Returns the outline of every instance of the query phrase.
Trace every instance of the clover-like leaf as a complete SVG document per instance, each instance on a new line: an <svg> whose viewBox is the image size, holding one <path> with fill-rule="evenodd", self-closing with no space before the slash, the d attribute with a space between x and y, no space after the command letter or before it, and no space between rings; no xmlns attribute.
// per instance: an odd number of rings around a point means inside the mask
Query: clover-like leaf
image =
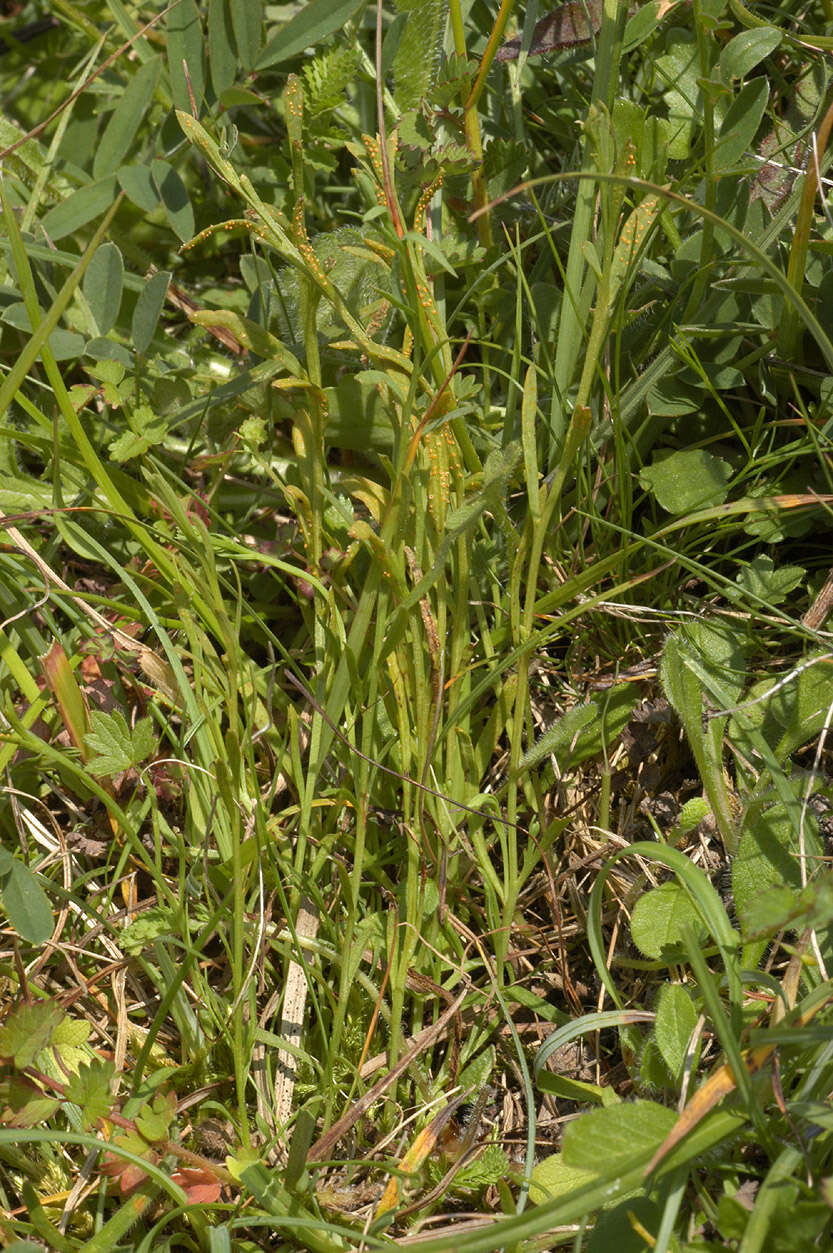
<svg viewBox="0 0 833 1253"><path fill-rule="evenodd" d="M157 1092L150 1104L144 1106L135 1119L136 1127L145 1140L151 1143L156 1143L167 1139L170 1127L176 1111L176 1096L172 1093Z"/></svg>

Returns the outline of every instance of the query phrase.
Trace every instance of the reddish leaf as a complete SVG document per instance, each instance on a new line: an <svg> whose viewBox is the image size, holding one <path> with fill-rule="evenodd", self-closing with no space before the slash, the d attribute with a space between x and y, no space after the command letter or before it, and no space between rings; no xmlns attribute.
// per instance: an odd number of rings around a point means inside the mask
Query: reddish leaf
<svg viewBox="0 0 833 1253"><path fill-rule="evenodd" d="M85 701L67 657L62 647L57 641L53 641L48 652L40 659L42 668L48 684L58 706L66 729L74 746L79 749L82 759L86 759L85 737L89 729L89 717Z"/></svg>
<svg viewBox="0 0 833 1253"><path fill-rule="evenodd" d="M140 1167L110 1152L105 1152L100 1168L101 1173L116 1183L122 1196L127 1196L143 1185L147 1178L146 1172ZM136 1130L115 1136L113 1143L155 1164L160 1157L150 1149L146 1142Z"/></svg>
<svg viewBox="0 0 833 1253"><path fill-rule="evenodd" d="M215 1176L205 1169L183 1168L172 1175L172 1180L185 1190L189 1203L198 1204L210 1204L216 1202L221 1192L221 1183Z"/></svg>

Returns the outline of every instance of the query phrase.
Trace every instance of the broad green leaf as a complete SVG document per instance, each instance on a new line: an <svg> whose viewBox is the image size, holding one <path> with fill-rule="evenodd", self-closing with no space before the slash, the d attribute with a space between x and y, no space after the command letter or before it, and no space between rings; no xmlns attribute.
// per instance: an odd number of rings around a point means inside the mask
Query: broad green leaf
<svg viewBox="0 0 833 1253"><path fill-rule="evenodd" d="M662 1224L664 1203L651 1197L636 1195L620 1201L616 1204L605 1208L598 1216L585 1246L586 1253L647 1253L648 1248L643 1233L658 1231ZM680 1253L681 1247L675 1235L671 1234L668 1243L663 1246L669 1253Z"/></svg>
<svg viewBox="0 0 833 1253"><path fill-rule="evenodd" d="M159 56L139 67L121 96L105 128L96 151L93 167L94 178L99 178L118 169L131 146L154 94L161 72L162 64Z"/></svg>
<svg viewBox="0 0 833 1253"><path fill-rule="evenodd" d="M740 919L744 934L752 938L775 935L780 929L788 927L795 932L800 932L809 927L816 928L828 927L833 916L833 875L829 873L809 883L801 892L782 883L775 884L754 895L746 902Z"/></svg>
<svg viewBox="0 0 833 1253"><path fill-rule="evenodd" d="M326 443L334 447L365 452L386 453L392 449L394 437L391 409L378 385L355 374L347 374L336 386L324 389L328 414L325 436Z"/></svg>
<svg viewBox="0 0 833 1253"><path fill-rule="evenodd" d="M191 92L199 115L205 102L205 75L204 42L199 9L194 0L179 0L167 14L167 51L169 75L175 107L190 114L192 110ZM191 93L187 88L190 79ZM187 79L183 62L187 67Z"/></svg>
<svg viewBox="0 0 833 1253"><path fill-rule="evenodd" d="M126 415L130 427L108 445L109 452L115 461L126 462L144 454L149 449L162 441L168 430L168 424L165 418L158 416L149 405L141 405Z"/></svg>
<svg viewBox="0 0 833 1253"><path fill-rule="evenodd" d="M480 1190L496 1184L507 1177L510 1165L508 1157L498 1145L490 1143L469 1165L465 1165L455 1176L455 1183L457 1187Z"/></svg>
<svg viewBox="0 0 833 1253"><path fill-rule="evenodd" d="M309 0L268 42L254 68L261 70L291 59L310 47L317 46L353 18L359 9L365 9L367 0Z"/></svg>
<svg viewBox="0 0 833 1253"><path fill-rule="evenodd" d="M57 361L76 360L85 352L86 342L83 336L63 328L57 328L50 333L47 346ZM32 329L28 311L22 302L14 302L3 310L0 321L21 330L31 333Z"/></svg>
<svg viewBox="0 0 833 1253"><path fill-rule="evenodd" d="M154 159L151 168L152 178L171 225L181 241L186 242L191 239L194 233L194 214L184 183L172 165L161 159Z"/></svg>
<svg viewBox="0 0 833 1253"><path fill-rule="evenodd" d="M90 716L92 728L86 735L87 752L95 754L89 762L89 770L95 775L112 775L139 765L148 758L153 750L154 740L152 720L148 717L142 718L131 729L120 710L109 713L95 709Z"/></svg>
<svg viewBox="0 0 833 1253"><path fill-rule="evenodd" d="M632 1103L597 1108L568 1123L563 1138L563 1155L565 1163L571 1167L599 1173L600 1163L604 1163L605 1169L628 1170L635 1157L660 1146L678 1120L675 1111L650 1101L638 1100Z"/></svg>
<svg viewBox="0 0 833 1253"><path fill-rule="evenodd" d="M702 404L702 396L695 388L688 385L677 375L669 373L648 390L646 400L649 413L655 416L672 418L699 411Z"/></svg>
<svg viewBox="0 0 833 1253"><path fill-rule="evenodd" d="M42 1000L36 1002L19 1004L8 1014L0 1031L0 1057L12 1059L16 1068L21 1069L32 1064L40 1051L48 1045L58 1024L65 1016L63 1009L53 1001Z"/></svg>
<svg viewBox="0 0 833 1253"><path fill-rule="evenodd" d="M381 70L383 77L387 78L389 72L407 23L407 14L400 12L395 16L385 32L382 46L381 63Z"/></svg>
<svg viewBox="0 0 833 1253"><path fill-rule="evenodd" d="M777 760L782 760L811 741L826 723L830 707L833 703L833 675L826 658L817 664L807 665L795 677L795 681L784 685L765 703L766 715L763 726L763 732L768 741L775 728L781 730L774 749Z"/></svg>
<svg viewBox="0 0 833 1253"><path fill-rule="evenodd" d="M676 834L684 834L694 829L706 818L709 812L708 802L702 797L693 797L682 806L675 828Z"/></svg>
<svg viewBox="0 0 833 1253"><path fill-rule="evenodd" d="M236 84L225 89L219 99L219 103L223 109L229 109L243 105L253 105L257 107L263 107L264 101L256 92Z"/></svg>
<svg viewBox="0 0 833 1253"><path fill-rule="evenodd" d="M0 903L12 926L22 939L32 944L41 945L49 939L53 929L53 918L51 906L38 876L24 863L4 850L0 850Z"/></svg>
<svg viewBox="0 0 833 1253"><path fill-rule="evenodd" d="M3 1082L3 1095L0 1101L0 1114L4 1125L19 1128L34 1127L50 1118L62 1104L59 1098L44 1094L42 1089L25 1075L13 1071ZM43 1245L37 1245L37 1253L43 1253ZM13 1246L4 1246L5 1253Z"/></svg>
<svg viewBox="0 0 833 1253"><path fill-rule="evenodd" d="M657 1003L654 1030L654 1039L663 1059L676 1083L680 1082L690 1040L697 1021L697 1011L689 991L679 984L665 984L661 987Z"/></svg>
<svg viewBox="0 0 833 1253"><path fill-rule="evenodd" d="M115 323L120 309L123 291L124 269L121 252L113 242L107 242L100 246L93 257L84 276L82 288L96 323L99 334L106 335Z"/></svg>
<svg viewBox="0 0 833 1253"><path fill-rule="evenodd" d="M49 508L53 502L53 494L51 484L32 479L3 474L0 477L0 508L6 513L14 513Z"/></svg>
<svg viewBox="0 0 833 1253"><path fill-rule="evenodd" d="M230 0L231 18L238 51L243 68L248 71L253 67L260 49L262 40L262 0Z"/></svg>
<svg viewBox="0 0 833 1253"><path fill-rule="evenodd" d="M769 100L769 84L767 78L759 78L751 81L742 89L731 105L722 123L718 140L715 145L713 158L715 171L720 172L729 169L752 147Z"/></svg>
<svg viewBox="0 0 833 1253"><path fill-rule="evenodd" d="M155 940L169 936L174 932L170 909L166 907L156 906L144 911L132 920L120 933L120 943L126 952L136 954L146 950Z"/></svg>
<svg viewBox="0 0 833 1253"><path fill-rule="evenodd" d="M89 1061L91 1052L88 1040L92 1029L90 1023L80 1019L74 1019L67 1017L57 1026L49 1045L54 1060L56 1051L64 1075L68 1071L77 1072L81 1065ZM38 1058L38 1064L44 1069L45 1055Z"/></svg>
<svg viewBox="0 0 833 1253"><path fill-rule="evenodd" d="M150 169L146 166L123 166L116 172L119 184L126 195L135 205L146 213L151 213L159 207L159 196Z"/></svg>
<svg viewBox="0 0 833 1253"><path fill-rule="evenodd" d="M131 334L134 348L139 353L145 353L151 344L166 297L172 275L170 271L160 271L148 279L136 302L132 321Z"/></svg>
<svg viewBox="0 0 833 1253"><path fill-rule="evenodd" d="M765 554L758 554L742 567L735 579L739 587L768 604L773 605L782 603L796 587L800 586L806 577L806 571L801 567L789 565L776 568L771 557Z"/></svg>
<svg viewBox="0 0 833 1253"><path fill-rule="evenodd" d="M726 499L731 472L728 462L702 449L687 449L669 453L659 452L651 464L640 471L639 484L654 497L663 509L673 514L682 514L720 504Z"/></svg>
<svg viewBox="0 0 833 1253"><path fill-rule="evenodd" d="M734 78L744 78L781 43L782 35L775 27L763 26L744 30L730 40L721 51L719 62L722 77L727 82Z"/></svg>
<svg viewBox="0 0 833 1253"><path fill-rule="evenodd" d="M564 1161L563 1154L555 1153L545 1158L534 1166L530 1183L530 1198L535 1205L570 1195L577 1188L593 1182L597 1176L597 1172L591 1169L571 1166Z"/></svg>
<svg viewBox="0 0 833 1253"><path fill-rule="evenodd" d="M802 885L799 842L795 819L779 800L762 813L747 815L736 856L732 863L732 886L736 908L742 921L755 916L756 899L769 888L780 885L799 890ZM803 816L804 853L810 866L818 864L823 852L817 833L815 817L809 812Z"/></svg>
<svg viewBox="0 0 833 1253"><path fill-rule="evenodd" d="M803 894L785 884L775 884L755 893L745 902L742 910L737 909L743 935L751 939L774 936L791 921L804 923L804 913L801 902ZM829 882L826 888L826 906L833 905ZM832 916L828 911L826 922Z"/></svg>
<svg viewBox="0 0 833 1253"><path fill-rule="evenodd" d="M686 891L676 881L669 881L641 895L634 906L631 921L631 933L633 941L645 956L657 960L678 961L682 950L684 926L693 927L704 938L706 933L697 909Z"/></svg>
<svg viewBox="0 0 833 1253"><path fill-rule="evenodd" d="M51 241L56 241L80 229L105 212L111 205L117 194L117 184L115 176L110 175L102 179L79 189L48 211L42 220L43 229Z"/></svg>
<svg viewBox="0 0 833 1253"><path fill-rule="evenodd" d="M208 53L212 84L215 95L219 98L234 83L237 72L237 53L229 0L209 0L208 11Z"/></svg>
<svg viewBox="0 0 833 1253"><path fill-rule="evenodd" d="M79 1106L85 1127L90 1128L107 1115L113 1109L113 1096L111 1088L115 1068L112 1061L98 1058L80 1067L78 1071L69 1077L66 1084L66 1095L68 1100Z"/></svg>
<svg viewBox="0 0 833 1253"><path fill-rule="evenodd" d="M719 705L725 697L727 704L731 704L739 698L746 681L747 659L747 641L743 632L738 631L731 622L725 623L718 619L708 620L693 619L683 624L679 630L679 638L714 704Z"/></svg>
<svg viewBox="0 0 833 1253"><path fill-rule="evenodd" d="M9 118L0 114L0 151L13 146L15 151L2 158L5 171L15 175L28 187L35 177L43 179L45 171L49 170L44 188L44 198L53 203L62 199L71 193L72 186L63 176L57 175L50 169L50 162L46 150L36 138L24 138L25 131Z"/></svg>

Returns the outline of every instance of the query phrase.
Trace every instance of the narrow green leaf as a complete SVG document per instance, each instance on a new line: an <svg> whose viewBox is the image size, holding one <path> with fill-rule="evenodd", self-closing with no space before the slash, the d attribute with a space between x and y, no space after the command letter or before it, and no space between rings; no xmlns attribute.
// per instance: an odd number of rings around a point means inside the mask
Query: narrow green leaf
<svg viewBox="0 0 833 1253"><path fill-rule="evenodd" d="M60 239L78 230L106 211L110 207L116 195L116 178L111 175L77 190L61 203L54 206L44 216L42 223L43 228L48 237L53 241Z"/></svg>
<svg viewBox="0 0 833 1253"><path fill-rule="evenodd" d="M231 17L238 50L243 67L248 71L254 66L262 41L262 0L230 0Z"/></svg>
<svg viewBox="0 0 833 1253"><path fill-rule="evenodd" d="M18 859L11 857L0 862L0 902L13 928L23 940L38 945L45 943L50 937L53 927L53 918L51 906L37 875Z"/></svg>
<svg viewBox="0 0 833 1253"><path fill-rule="evenodd" d="M531 519L536 523L540 515L539 475L537 449L535 434L535 424L537 408L537 377L535 365L529 365L525 379L521 411L522 421L522 442L525 477Z"/></svg>
<svg viewBox="0 0 833 1253"><path fill-rule="evenodd" d="M679 984L664 984L661 988L657 1003L654 1037L660 1052L671 1075L679 1082L689 1045L697 1020L697 1012L690 994L686 988Z"/></svg>
<svg viewBox="0 0 833 1253"><path fill-rule="evenodd" d="M192 238L194 231L194 214L184 183L173 166L161 159L155 159L151 167L152 177L172 227L180 239L185 242Z"/></svg>
<svg viewBox="0 0 833 1253"><path fill-rule="evenodd" d="M157 57L142 66L136 71L113 111L96 150L93 166L94 177L99 178L118 169L130 148L154 94L161 72L161 58Z"/></svg>
<svg viewBox="0 0 833 1253"><path fill-rule="evenodd" d="M446 0L397 0L397 9L408 14L408 20L393 61L394 92L397 105L403 112L418 107L421 100L426 97L435 80L439 64L446 21Z"/></svg>
<svg viewBox="0 0 833 1253"><path fill-rule="evenodd" d="M737 837L722 765L722 738L726 723L726 718L711 718L704 727L703 714L703 683L697 672L697 657L685 646L679 634L669 636L664 649L660 670L661 681L666 695L682 722L727 853L734 854L737 846Z"/></svg>
<svg viewBox="0 0 833 1253"><path fill-rule="evenodd" d="M208 53L212 84L215 95L219 98L234 83L237 73L236 44L230 9L229 0L209 0L208 13Z"/></svg>
<svg viewBox="0 0 833 1253"><path fill-rule="evenodd" d="M113 242L106 242L99 247L89 265L82 284L83 293L89 304L100 335L106 335L115 323L120 309L123 291L124 268L122 256L118 247Z"/></svg>
<svg viewBox="0 0 833 1253"><path fill-rule="evenodd" d="M145 353L152 342L172 276L170 271L160 271L148 279L136 302L132 321L131 334L134 347L138 353Z"/></svg>
<svg viewBox="0 0 833 1253"><path fill-rule="evenodd" d="M591 702L584 705L576 706L558 719L554 725L547 730L522 758L518 767L519 775L530 769L546 757L559 754L563 750L568 759L571 745L583 728L600 717L598 707Z"/></svg>
<svg viewBox="0 0 833 1253"><path fill-rule="evenodd" d="M268 43L254 68L261 70L291 59L309 47L316 46L346 24L359 10L365 8L367 0L310 0Z"/></svg>
<svg viewBox="0 0 833 1253"><path fill-rule="evenodd" d="M537 1081L542 1074L547 1061L562 1048L574 1040L601 1030L613 1027L629 1027L638 1022L652 1020L654 1014L644 1011L617 1010L603 1011L586 1014L577 1019L570 1020L553 1032L537 1051L534 1066L534 1073ZM518 989L513 989L514 996Z"/></svg>
<svg viewBox="0 0 833 1253"><path fill-rule="evenodd" d="M657 27L659 19L659 5L655 2L640 5L629 19L626 26L623 44L624 51L631 52L649 37Z"/></svg>
<svg viewBox="0 0 833 1253"><path fill-rule="evenodd" d="M714 167L717 172L726 170L735 164L752 146L769 100L769 84L767 78L757 78L746 84L731 105L722 123L720 134L714 150Z"/></svg>
<svg viewBox="0 0 833 1253"><path fill-rule="evenodd" d="M181 0L171 8L167 18L167 49L169 73L175 107L191 114L191 94L188 88L189 81L198 113L204 103L206 82L205 73L204 43L199 10L194 0Z"/></svg>

